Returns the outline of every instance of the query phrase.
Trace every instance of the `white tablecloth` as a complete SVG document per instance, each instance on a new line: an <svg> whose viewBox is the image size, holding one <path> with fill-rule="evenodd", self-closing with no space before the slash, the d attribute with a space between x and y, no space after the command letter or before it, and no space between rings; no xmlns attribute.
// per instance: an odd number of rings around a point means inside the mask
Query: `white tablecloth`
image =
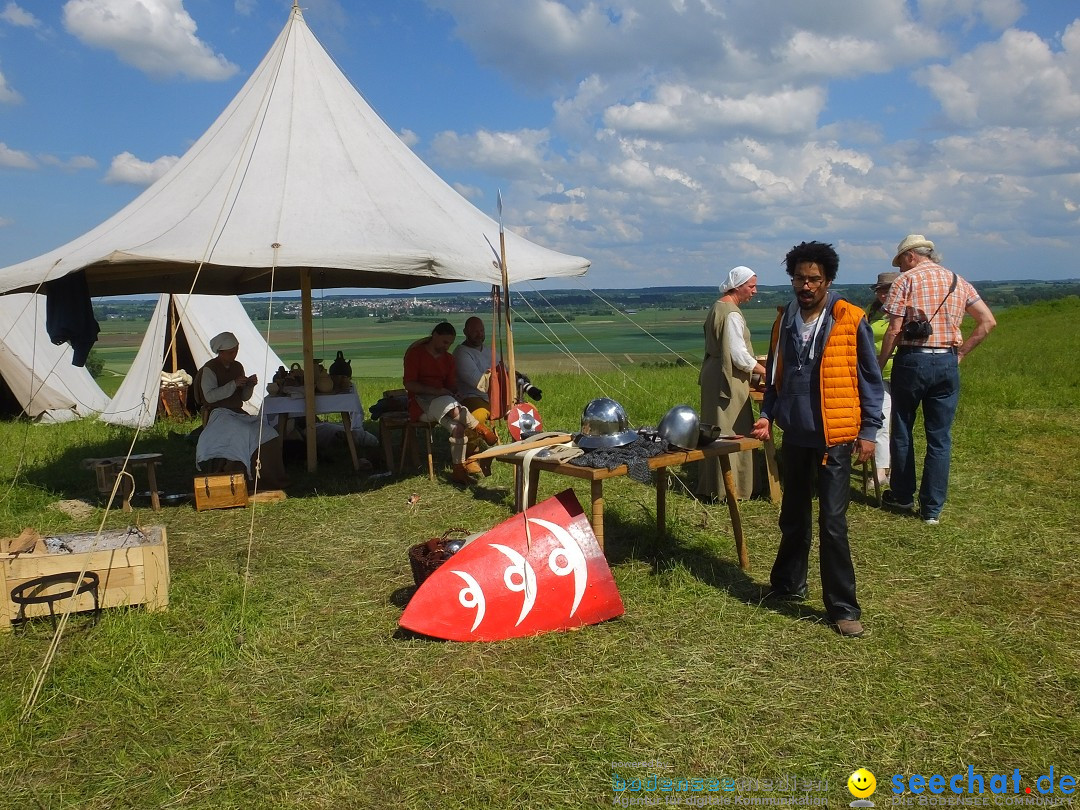
<svg viewBox="0 0 1080 810"><path fill-rule="evenodd" d="M322 394L316 393L315 406L316 413L334 413L345 412L350 414L350 419L359 426L363 422L363 407L358 393L354 386L347 391L340 393ZM291 416L303 416L305 412L305 402L302 389L287 389L287 395L266 396L263 400L263 411L267 418L283 414Z"/></svg>

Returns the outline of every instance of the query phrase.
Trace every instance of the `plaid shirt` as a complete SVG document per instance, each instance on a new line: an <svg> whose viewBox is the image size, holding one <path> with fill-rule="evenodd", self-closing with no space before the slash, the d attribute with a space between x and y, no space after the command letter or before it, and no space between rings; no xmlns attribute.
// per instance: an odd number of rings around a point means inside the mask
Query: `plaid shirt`
<svg viewBox="0 0 1080 810"><path fill-rule="evenodd" d="M901 334L897 345L936 348L959 347L963 341L961 326L966 309L980 299L979 294L967 281L958 276L955 290L949 294L954 273L931 261L924 261L910 271L902 273L892 286L883 308L891 315L904 315L906 320L931 320L932 335L926 341L908 341Z"/></svg>

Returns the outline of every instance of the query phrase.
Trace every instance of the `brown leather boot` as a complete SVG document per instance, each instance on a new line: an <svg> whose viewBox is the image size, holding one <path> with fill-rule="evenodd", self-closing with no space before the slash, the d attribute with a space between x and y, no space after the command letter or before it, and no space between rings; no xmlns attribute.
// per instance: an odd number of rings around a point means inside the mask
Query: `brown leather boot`
<svg viewBox="0 0 1080 810"><path fill-rule="evenodd" d="M474 476L484 474L481 464L475 461L469 461L464 464L464 469L467 474Z"/></svg>
<svg viewBox="0 0 1080 810"><path fill-rule="evenodd" d="M452 482L465 486L470 486L476 483L476 479L470 476L464 464L454 464L451 478Z"/></svg>
<svg viewBox="0 0 1080 810"><path fill-rule="evenodd" d="M487 426L483 424L478 424L475 431L480 438L490 446L494 446L499 444L498 436Z"/></svg>

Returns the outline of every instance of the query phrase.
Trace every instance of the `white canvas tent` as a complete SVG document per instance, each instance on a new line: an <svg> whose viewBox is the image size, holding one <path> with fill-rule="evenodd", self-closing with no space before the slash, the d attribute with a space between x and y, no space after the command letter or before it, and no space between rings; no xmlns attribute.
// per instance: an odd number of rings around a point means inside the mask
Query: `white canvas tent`
<svg viewBox="0 0 1080 810"><path fill-rule="evenodd" d="M110 423L135 427L147 427L155 422L163 364L172 349L170 299L174 300L176 320L179 326L177 342L185 344L177 347L178 353L187 360L187 371L192 375L214 355L209 346L210 338L227 329L236 335L240 345L238 359L248 374L256 373L260 380L251 399L244 406L245 411L254 414L259 412L265 387L282 362L252 322L239 299L234 296L185 295L173 296L161 294L136 357L124 380L100 418ZM165 363L164 371L174 371L170 363Z"/></svg>
<svg viewBox="0 0 1080 810"><path fill-rule="evenodd" d="M0 297L0 400L4 400L4 411L21 412L40 422L59 422L73 420L104 411L110 400L85 368L72 366L72 349L67 343L57 347L51 343L45 331L45 299L40 296L17 294Z"/></svg>
<svg viewBox="0 0 1080 810"><path fill-rule="evenodd" d="M38 291L50 280L84 270L91 296L155 292L233 294L298 289L302 292L307 413L313 420L314 400L310 300L312 287L371 287L404 289L446 282L471 281L496 285L586 273L589 261L539 246L511 232L505 232L506 268L493 261L492 246L500 243L500 225L472 205L426 166L373 111L310 32L296 3L285 26L259 66L225 110L169 171L117 214L80 237L45 254L0 270L0 292ZM313 434L307 450L309 468L315 467Z"/></svg>

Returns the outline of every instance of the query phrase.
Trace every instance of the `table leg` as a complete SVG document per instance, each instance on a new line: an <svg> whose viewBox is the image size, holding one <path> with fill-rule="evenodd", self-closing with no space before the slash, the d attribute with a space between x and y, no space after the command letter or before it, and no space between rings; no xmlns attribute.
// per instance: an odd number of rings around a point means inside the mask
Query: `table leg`
<svg viewBox="0 0 1080 810"><path fill-rule="evenodd" d="M148 461L146 465L147 476L149 487L152 511L160 511L161 507L156 478L156 471L157 461Z"/></svg>
<svg viewBox="0 0 1080 810"><path fill-rule="evenodd" d="M528 486L529 490L527 507L535 506L537 500L537 493L540 474L540 469L530 469L528 477Z"/></svg>
<svg viewBox="0 0 1080 810"><path fill-rule="evenodd" d="M656 504L657 528L658 536L662 539L666 533L666 509L667 481L666 468L655 470Z"/></svg>
<svg viewBox="0 0 1080 810"><path fill-rule="evenodd" d="M392 448L392 435L390 426L382 419L380 419L379 427L380 437L380 443L384 449L386 468L389 473L393 473L395 469Z"/></svg>
<svg viewBox="0 0 1080 810"><path fill-rule="evenodd" d="M591 497L592 505L591 524L599 546L602 551L604 548L604 538L603 515L604 506L603 489L603 480L593 480L591 483Z"/></svg>
<svg viewBox="0 0 1080 810"><path fill-rule="evenodd" d="M723 476L726 496L740 568L744 570L749 570L749 562L748 553L742 528L735 486L729 457L725 455L718 456Z"/></svg>
<svg viewBox="0 0 1080 810"><path fill-rule="evenodd" d="M763 446L766 462L770 501L774 503L780 503L782 496L775 446L773 439L771 437L763 442Z"/></svg>
<svg viewBox="0 0 1080 810"><path fill-rule="evenodd" d="M342 423L345 429L345 437L355 471L358 471L360 466L354 438L351 427L351 417L349 412L341 412Z"/></svg>

